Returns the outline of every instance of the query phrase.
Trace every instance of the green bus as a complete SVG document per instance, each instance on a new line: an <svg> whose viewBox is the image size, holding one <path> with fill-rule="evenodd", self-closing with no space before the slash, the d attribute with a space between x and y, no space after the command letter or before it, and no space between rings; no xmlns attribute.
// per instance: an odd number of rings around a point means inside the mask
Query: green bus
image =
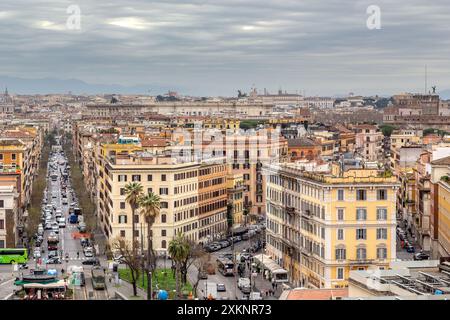
<svg viewBox="0 0 450 320"><path fill-rule="evenodd" d="M93 267L91 271L93 288L96 290L102 290L106 289L105 277L105 273L104 272L101 268L97 267Z"/></svg>
<svg viewBox="0 0 450 320"><path fill-rule="evenodd" d="M0 248L0 264L11 264L16 263L23 264L28 262L28 253L26 248Z"/></svg>

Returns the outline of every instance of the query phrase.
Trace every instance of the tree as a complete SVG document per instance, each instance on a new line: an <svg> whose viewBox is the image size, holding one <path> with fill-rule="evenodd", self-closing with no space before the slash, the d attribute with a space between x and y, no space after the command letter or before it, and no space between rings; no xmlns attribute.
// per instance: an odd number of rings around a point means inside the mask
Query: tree
<svg viewBox="0 0 450 320"><path fill-rule="evenodd" d="M136 247L134 246L135 242L135 213L138 208L138 201L143 191L143 188L141 184L136 182L131 182L124 186L126 187L125 188L126 200L129 204L131 206L132 212L132 220L131 218L132 226L132 245L133 253L136 254Z"/></svg>
<svg viewBox="0 0 450 320"><path fill-rule="evenodd" d="M174 239L170 241L168 249L170 255L175 263L176 273L175 275L176 279L176 289L178 297L182 296L181 295L180 276L181 267L183 262L189 254L189 246L184 235L179 233Z"/></svg>
<svg viewBox="0 0 450 320"><path fill-rule="evenodd" d="M193 291L196 298L197 296L197 290L200 279L201 281L201 276L202 272L205 272L206 267L208 264L210 260L210 254L205 251L201 245L198 245L195 250L194 258L193 260L193 264L196 268L197 270L197 274L196 281L193 285Z"/></svg>
<svg viewBox="0 0 450 320"><path fill-rule="evenodd" d="M152 233L151 229L154 223L156 218L159 214L160 210L160 197L151 192L145 195L141 195L138 200L138 205L141 209L141 214L145 220L147 224L147 275L149 275L149 272L154 270L155 261L153 252L152 237ZM148 284L147 289L148 299L151 299L151 277L149 276L147 278Z"/></svg>
<svg viewBox="0 0 450 320"><path fill-rule="evenodd" d="M227 235L231 233L231 229L233 228L233 213L234 205L232 201L229 201L227 204Z"/></svg>
<svg viewBox="0 0 450 320"><path fill-rule="evenodd" d="M125 265L129 268L131 275L131 280L133 291L134 296L137 296L137 281L139 277L140 261L139 256L135 255L133 249L139 245L137 242L133 245L128 241L123 238L117 237L112 243L112 247L113 251L118 252L121 257L122 255L122 260Z"/></svg>
<svg viewBox="0 0 450 320"><path fill-rule="evenodd" d="M181 279L184 286L187 282L187 276L188 270L189 268L192 264L198 257L198 256L203 254L204 252L202 245L196 243L190 240L185 238L186 245L187 245L189 249L189 253L188 254L182 262L180 271L181 275Z"/></svg>
<svg viewBox="0 0 450 320"><path fill-rule="evenodd" d="M388 125L383 125L381 126L380 127L380 128L384 136L389 137L392 133L395 128L394 126Z"/></svg>

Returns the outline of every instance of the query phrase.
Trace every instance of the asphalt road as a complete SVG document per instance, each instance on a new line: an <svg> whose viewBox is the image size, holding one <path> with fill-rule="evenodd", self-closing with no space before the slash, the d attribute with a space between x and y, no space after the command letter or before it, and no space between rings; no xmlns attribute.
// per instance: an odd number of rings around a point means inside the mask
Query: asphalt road
<svg viewBox="0 0 450 320"><path fill-rule="evenodd" d="M89 258L84 256L83 249L79 239L74 239L73 234L78 232L77 225L68 223L69 212L69 208L73 195L70 191L70 182L67 182L67 204L62 203L61 185L62 177L61 171L64 170L65 164L59 165L59 160L66 161L62 155L58 154L55 158L51 157L49 163L56 161L57 165L56 171L49 168L50 174L57 173L58 176L57 181L51 181L50 175L48 175L47 182L47 197L48 203L54 204L57 210L61 210L66 222L66 228L59 228L59 233L58 254L62 260L62 264L55 264L49 265L45 264L48 255L47 238L52 230L44 230L44 240L41 247L41 253L42 267L49 269L56 269L60 275L63 268L65 272L72 266L83 266L84 269L86 286L75 288L75 299L80 299L84 300L91 299L108 299L107 290L93 290L92 285L90 271L92 267L89 265L82 265L82 261ZM14 279L20 275L20 271L14 273L12 265L0 265L0 300L11 294L13 290L18 289L14 285ZM33 257L33 250L30 255L28 265L29 269L37 268L37 261ZM105 259L99 256L102 265L105 265ZM28 273L28 270L24 270L23 273ZM53 218L55 218L55 212L53 212Z"/></svg>
<svg viewBox="0 0 450 320"><path fill-rule="evenodd" d="M216 271L215 275L208 275L208 279L202 280L199 281L198 288L197 292L200 299L204 298L207 294L206 289L206 282L213 282L217 284L224 284L226 288L226 292L218 292L218 296L222 299L226 299L230 300L235 299L243 299L244 295L237 286L239 275L231 276L224 276L220 273ZM245 241L238 242L234 244L234 253L241 253L243 249L249 248L256 239L256 238ZM211 254L211 261L215 261L220 255L233 252L233 247L231 246L212 253ZM191 283L195 283L197 278L197 269L193 266L191 266L188 271L188 278Z"/></svg>

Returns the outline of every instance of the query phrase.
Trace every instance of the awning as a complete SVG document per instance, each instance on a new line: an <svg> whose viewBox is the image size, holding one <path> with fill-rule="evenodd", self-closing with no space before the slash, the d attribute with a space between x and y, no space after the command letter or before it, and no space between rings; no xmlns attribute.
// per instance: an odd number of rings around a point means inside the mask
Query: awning
<svg viewBox="0 0 450 320"><path fill-rule="evenodd" d="M64 280L59 280L58 282L45 284L37 283L33 283L23 284L24 288L29 289L33 288L38 289L48 289L65 288L66 286L66 282L65 284Z"/></svg>
<svg viewBox="0 0 450 320"><path fill-rule="evenodd" d="M253 257L254 259L264 266L264 268L268 270L272 273L286 273L288 272L279 265L272 259L267 255L262 254L258 254Z"/></svg>

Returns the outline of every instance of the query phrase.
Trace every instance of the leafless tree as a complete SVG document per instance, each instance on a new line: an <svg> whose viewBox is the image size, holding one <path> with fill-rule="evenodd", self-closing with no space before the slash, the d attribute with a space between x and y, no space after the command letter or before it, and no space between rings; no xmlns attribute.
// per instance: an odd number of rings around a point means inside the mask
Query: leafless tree
<svg viewBox="0 0 450 320"><path fill-rule="evenodd" d="M122 258L124 264L129 268L131 275L131 281L133 288L133 292L134 296L137 296L137 281L139 277L139 273L141 266L141 261L139 255L134 255L132 247L131 242L119 237L113 241L112 246L113 251L118 253ZM136 248L140 245L136 239L134 248Z"/></svg>

